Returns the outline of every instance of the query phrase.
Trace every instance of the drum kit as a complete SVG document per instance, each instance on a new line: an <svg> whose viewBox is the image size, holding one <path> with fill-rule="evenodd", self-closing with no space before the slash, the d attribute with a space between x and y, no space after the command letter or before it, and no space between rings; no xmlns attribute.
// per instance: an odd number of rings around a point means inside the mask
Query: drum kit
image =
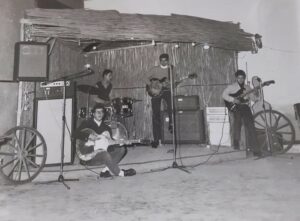
<svg viewBox="0 0 300 221"><path fill-rule="evenodd" d="M113 139L128 139L128 133L126 128L119 120L133 116L133 104L143 100L138 100L133 98L127 97L119 97L113 99L109 102L105 103L105 109L106 113L105 122L111 127L113 134ZM79 113L79 118L86 119L92 116L89 100L90 102L90 95L99 95L100 92L98 88L90 85L86 85L82 84L77 86L78 90L88 95L86 107L81 107Z"/></svg>

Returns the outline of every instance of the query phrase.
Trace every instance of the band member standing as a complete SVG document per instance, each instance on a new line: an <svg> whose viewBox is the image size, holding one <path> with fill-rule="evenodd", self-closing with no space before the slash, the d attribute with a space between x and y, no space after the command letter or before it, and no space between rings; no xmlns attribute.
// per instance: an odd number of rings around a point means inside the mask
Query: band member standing
<svg viewBox="0 0 300 221"><path fill-rule="evenodd" d="M152 116L153 132L153 136L154 140L151 144L153 148L157 148L159 141L162 137L161 132L161 102L163 98L167 105L167 109L169 117L169 130L172 134L172 115L171 98L171 94L170 89L168 86L170 78L170 68L174 68L169 63L169 54L162 54L159 56L160 66L154 66L147 74L147 85L153 85L159 81L162 85L161 92L156 96L152 96L151 102L152 108Z"/></svg>
<svg viewBox="0 0 300 221"><path fill-rule="evenodd" d="M96 149L98 150L104 148L99 144L101 144L100 139L112 139L112 130L103 120L105 116L105 109L103 104L97 103L92 110L93 117L85 121L83 121L76 131L74 137L81 140L85 142L92 141L94 142L94 146L90 146L83 151L87 153L92 152ZM96 165L103 164L107 166L100 172L100 177L111 177L112 173L117 176L132 176L136 174L136 172L134 169L122 170L119 168L118 163L124 158L127 153L127 149L124 147L110 147L100 152L92 159L86 162L87 165ZM83 130L87 128L92 129L97 135L86 132Z"/></svg>
<svg viewBox="0 0 300 221"><path fill-rule="evenodd" d="M108 69L105 69L102 74L103 79L102 80L97 82L96 84L96 88L97 86L99 92L98 95L94 96L93 100L98 103L106 104L110 103L111 99L112 83L112 71Z"/></svg>
<svg viewBox="0 0 300 221"><path fill-rule="evenodd" d="M224 91L222 96L225 101L235 104L235 109L231 112L233 119L233 145L234 149L240 149L240 145L241 129L242 123L244 124L246 137L246 148L253 152L253 155L258 156L262 155L261 151L258 145L256 133L254 125L254 121L252 113L249 104L250 99L253 100L256 98L251 94L244 97L246 102L241 102L241 100L237 98L236 94L240 92L245 92L251 90L250 86L245 84L246 75L243 70L238 70L235 72L236 82L228 86Z"/></svg>

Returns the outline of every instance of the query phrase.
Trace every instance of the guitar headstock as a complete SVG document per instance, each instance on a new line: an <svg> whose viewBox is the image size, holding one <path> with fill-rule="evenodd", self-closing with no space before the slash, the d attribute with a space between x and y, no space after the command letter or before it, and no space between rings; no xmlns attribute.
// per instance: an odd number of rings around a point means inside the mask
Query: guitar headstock
<svg viewBox="0 0 300 221"><path fill-rule="evenodd" d="M276 82L273 80L269 80L271 81L265 81L263 84L263 86L269 86L270 84L274 84Z"/></svg>

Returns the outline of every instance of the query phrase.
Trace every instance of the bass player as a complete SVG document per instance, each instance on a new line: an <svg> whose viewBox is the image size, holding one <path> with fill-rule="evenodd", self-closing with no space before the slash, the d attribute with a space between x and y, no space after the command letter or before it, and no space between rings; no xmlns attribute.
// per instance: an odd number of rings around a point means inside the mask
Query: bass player
<svg viewBox="0 0 300 221"><path fill-rule="evenodd" d="M152 114L153 136L154 139L151 145L154 149L159 145L159 141L162 137L161 132L161 104L162 98L166 102L167 106L167 110L169 118L169 131L171 134L173 129L172 124L172 116L171 97L171 93L169 85L170 75L170 69L174 67L169 64L169 55L164 53L159 56L160 65L152 67L147 73L147 80L146 84L147 84L146 88L148 92L148 94L152 97L151 101L152 109Z"/></svg>
<svg viewBox="0 0 300 221"><path fill-rule="evenodd" d="M100 177L106 178L112 176L112 174L119 176L132 176L136 174L136 171L133 169L124 170L119 168L118 163L124 158L127 153L127 149L124 147L113 147L105 149L101 146L103 140L112 140L112 130L103 120L105 116L105 108L104 104L96 103L92 110L92 117L87 120L82 122L75 132L74 137L86 143L90 142L95 144L84 148L85 149L80 151L84 153L89 153L97 150L99 151L96 156L92 159L85 162L88 165L96 165L103 164L107 166L100 172ZM86 133L87 129L93 130L96 133Z"/></svg>
<svg viewBox="0 0 300 221"><path fill-rule="evenodd" d="M222 96L226 104L233 104L231 105L226 105L228 108L233 118L233 145L234 149L239 150L240 148L241 127L243 122L245 128L246 140L246 144L247 150L252 151L254 156L262 156L262 153L258 145L256 131L255 132L254 121L253 116L249 104L250 100L255 100L255 97L251 93L243 97L243 99L240 99L237 97L246 92L251 90L250 86L245 84L246 75L243 70L236 70L235 75L236 81L232 84L227 87L223 92Z"/></svg>

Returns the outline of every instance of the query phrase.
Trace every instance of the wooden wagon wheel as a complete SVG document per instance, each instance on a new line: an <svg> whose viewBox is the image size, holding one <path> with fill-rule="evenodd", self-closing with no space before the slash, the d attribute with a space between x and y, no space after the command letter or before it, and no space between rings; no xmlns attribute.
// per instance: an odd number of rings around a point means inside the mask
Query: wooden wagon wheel
<svg viewBox="0 0 300 221"><path fill-rule="evenodd" d="M0 168L1 172L7 180L14 184L21 184L29 182L33 180L40 172L43 168L46 160L47 154L47 149L45 141L43 137L36 129L22 126L18 126L11 129L6 132L4 136L1 137L2 142L0 144Z"/></svg>
<svg viewBox="0 0 300 221"><path fill-rule="evenodd" d="M274 110L266 110L266 112L262 111L259 112L254 115L254 122L258 137L258 140L261 141L263 150L271 151L273 153L277 153L279 154L287 152L293 145L295 141L295 130L290 120L286 116L279 112ZM266 129L268 136L270 142L271 150L268 150L268 147L266 137Z"/></svg>

